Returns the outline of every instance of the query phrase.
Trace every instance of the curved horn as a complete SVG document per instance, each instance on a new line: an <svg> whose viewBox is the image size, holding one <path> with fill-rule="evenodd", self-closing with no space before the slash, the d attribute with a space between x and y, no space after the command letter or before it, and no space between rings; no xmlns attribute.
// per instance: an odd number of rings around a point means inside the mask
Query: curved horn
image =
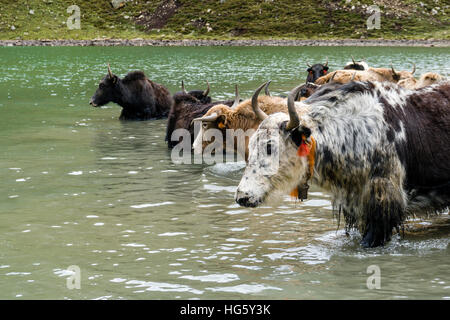
<svg viewBox="0 0 450 320"><path fill-rule="evenodd" d="M398 75L395 71L394 67L393 66L391 62L391 68L394 75L397 76Z"/></svg>
<svg viewBox="0 0 450 320"><path fill-rule="evenodd" d="M269 80L266 85L265 88L265 95L267 96L271 96L270 92L268 88L271 82L271 80Z"/></svg>
<svg viewBox="0 0 450 320"><path fill-rule="evenodd" d="M356 64L356 60L355 62L354 58L352 54L351 57L353 64Z"/></svg>
<svg viewBox="0 0 450 320"><path fill-rule="evenodd" d="M312 67L307 61L306 64L308 67Z"/></svg>
<svg viewBox="0 0 450 320"><path fill-rule="evenodd" d="M209 80L206 80L207 84L207 89L203 92L203 96L205 96L205 97L209 94L210 90L210 85L208 81Z"/></svg>
<svg viewBox="0 0 450 320"><path fill-rule="evenodd" d="M414 74L416 70L416 66L414 62L413 65L413 69L411 73Z"/></svg>
<svg viewBox="0 0 450 320"><path fill-rule="evenodd" d="M110 67L110 65L108 62L108 74L110 78L113 78L113 74Z"/></svg>
<svg viewBox="0 0 450 320"><path fill-rule="evenodd" d="M287 103L289 115L290 120L286 126L286 130L291 130L299 126L300 121L295 107L295 98L297 95L302 86L303 85L300 85L295 88L288 94Z"/></svg>
<svg viewBox="0 0 450 320"><path fill-rule="evenodd" d="M184 81L182 79L181 85L181 89L184 94L187 94L187 92L184 85Z"/></svg>
<svg viewBox="0 0 450 320"><path fill-rule="evenodd" d="M240 99L238 89L237 83L235 86L235 99L233 105L232 104L231 109L233 109L239 105Z"/></svg>
<svg viewBox="0 0 450 320"><path fill-rule="evenodd" d="M191 121L191 123L198 121L207 122L211 122L215 121L218 117L218 114L215 112L211 114L211 115L203 117L196 118Z"/></svg>
<svg viewBox="0 0 450 320"><path fill-rule="evenodd" d="M356 72L354 72L353 77L352 75L351 81L354 81L356 74Z"/></svg>
<svg viewBox="0 0 450 320"><path fill-rule="evenodd" d="M326 64L325 62L324 66L328 66L328 56L326 59Z"/></svg>
<svg viewBox="0 0 450 320"><path fill-rule="evenodd" d="M265 87L271 81L269 81L259 86L261 87L258 87L252 97L251 103L252 105L252 110L261 121L268 117L258 106L258 96L263 87Z"/></svg>

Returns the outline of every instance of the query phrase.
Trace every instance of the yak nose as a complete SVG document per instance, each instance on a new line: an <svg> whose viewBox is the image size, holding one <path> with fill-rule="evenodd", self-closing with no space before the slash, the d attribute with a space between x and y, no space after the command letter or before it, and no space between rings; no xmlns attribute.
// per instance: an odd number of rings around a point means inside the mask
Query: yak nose
<svg viewBox="0 0 450 320"><path fill-rule="evenodd" d="M241 206L248 207L249 205L249 197L242 197L237 199L236 198L236 202Z"/></svg>
<svg viewBox="0 0 450 320"><path fill-rule="evenodd" d="M92 98L91 98L89 102L89 104L95 107L97 106L94 102Z"/></svg>
<svg viewBox="0 0 450 320"><path fill-rule="evenodd" d="M247 192L243 192L237 191L236 197L236 201L240 206L249 207L256 207L257 204L254 202L252 202L251 203L249 194Z"/></svg>

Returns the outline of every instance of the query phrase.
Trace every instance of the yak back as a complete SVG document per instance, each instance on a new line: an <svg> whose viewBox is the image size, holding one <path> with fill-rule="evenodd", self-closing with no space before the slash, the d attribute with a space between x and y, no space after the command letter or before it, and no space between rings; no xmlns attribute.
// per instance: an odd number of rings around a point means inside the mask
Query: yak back
<svg viewBox="0 0 450 320"><path fill-rule="evenodd" d="M169 91L165 87L150 80L146 76L142 71L134 71L127 74L121 81L122 100L124 107L122 115L126 115L129 113L134 115L138 115L142 112L144 114L150 114L155 118L167 116L173 101Z"/></svg>
<svg viewBox="0 0 450 320"><path fill-rule="evenodd" d="M395 143L399 157L406 169L406 190L411 191L428 193L432 191L446 195L450 201L450 81L442 84L412 91L406 98L402 107L393 106L380 96L380 100L384 108L384 117L388 125L387 137L390 142ZM396 136L405 134L407 140L396 139Z"/></svg>

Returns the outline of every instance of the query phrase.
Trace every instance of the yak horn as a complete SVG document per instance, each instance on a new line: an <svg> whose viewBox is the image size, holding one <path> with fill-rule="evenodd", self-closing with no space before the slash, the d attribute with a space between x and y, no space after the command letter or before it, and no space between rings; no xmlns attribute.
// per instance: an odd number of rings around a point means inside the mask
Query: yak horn
<svg viewBox="0 0 450 320"><path fill-rule="evenodd" d="M397 76L397 73L396 73L392 64L391 62L391 67L393 74L393 75Z"/></svg>
<svg viewBox="0 0 450 320"><path fill-rule="evenodd" d="M113 78L113 74L110 67L110 65L108 62L108 73L110 78Z"/></svg>
<svg viewBox="0 0 450 320"><path fill-rule="evenodd" d="M334 81L334 77L336 76L337 71L335 71L332 75L328 82L329 83Z"/></svg>
<svg viewBox="0 0 450 320"><path fill-rule="evenodd" d="M353 55L351 55L351 57L353 64L357 64L356 63L354 59Z"/></svg>
<svg viewBox="0 0 450 320"><path fill-rule="evenodd" d="M268 81L257 88L254 94L253 94L251 102L253 111L256 114L257 118L261 120L261 121L267 118L268 117L258 106L258 96L263 87L267 86L270 81Z"/></svg>
<svg viewBox="0 0 450 320"><path fill-rule="evenodd" d="M312 67L307 61L306 64L308 67Z"/></svg>
<svg viewBox="0 0 450 320"><path fill-rule="evenodd" d="M201 117L193 119L191 123L198 121L207 122L212 122L214 121L218 118L218 114L214 112L210 115L209 116Z"/></svg>
<svg viewBox="0 0 450 320"><path fill-rule="evenodd" d="M181 89L184 94L187 94L187 92L184 85L184 81L182 79L181 85Z"/></svg>
<svg viewBox="0 0 450 320"><path fill-rule="evenodd" d="M356 74L356 72L354 72L353 77L352 75L351 81L354 81Z"/></svg>
<svg viewBox="0 0 450 320"><path fill-rule="evenodd" d="M326 59L326 63L323 65L326 66L328 65L328 56Z"/></svg>
<svg viewBox="0 0 450 320"><path fill-rule="evenodd" d="M295 107L295 98L297 95L302 86L302 85L295 87L288 95L287 102L288 111L290 120L286 126L286 130L290 131L291 130L299 126L300 121Z"/></svg>
<svg viewBox="0 0 450 320"><path fill-rule="evenodd" d="M233 105L232 104L231 109L233 109L239 105L240 101L239 93L238 91L238 87L236 83L235 88L235 99Z"/></svg>
<svg viewBox="0 0 450 320"><path fill-rule="evenodd" d="M416 66L414 62L413 65L413 69L411 73L414 74L416 70Z"/></svg>
<svg viewBox="0 0 450 320"><path fill-rule="evenodd" d="M207 89L203 92L203 96L207 96L209 94L210 90L210 85L208 81L209 80L206 80L207 84Z"/></svg>
<svg viewBox="0 0 450 320"><path fill-rule="evenodd" d="M267 96L271 96L270 92L268 88L271 82L271 81L272 80L268 81L265 87L265 95Z"/></svg>

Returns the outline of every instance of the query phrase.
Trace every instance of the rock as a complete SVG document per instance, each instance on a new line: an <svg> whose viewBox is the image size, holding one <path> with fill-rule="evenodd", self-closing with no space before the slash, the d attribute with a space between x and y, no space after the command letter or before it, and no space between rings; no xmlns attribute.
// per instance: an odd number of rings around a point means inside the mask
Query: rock
<svg viewBox="0 0 450 320"><path fill-rule="evenodd" d="M34 15L34 10L30 9L29 12L30 15Z"/></svg>
<svg viewBox="0 0 450 320"><path fill-rule="evenodd" d="M111 5L112 5L114 9L118 9L124 7L125 5L126 0L113 0L111 1Z"/></svg>
<svg viewBox="0 0 450 320"><path fill-rule="evenodd" d="M13 31L17 29L16 28L13 24L11 27L11 31L12 29Z"/></svg>

